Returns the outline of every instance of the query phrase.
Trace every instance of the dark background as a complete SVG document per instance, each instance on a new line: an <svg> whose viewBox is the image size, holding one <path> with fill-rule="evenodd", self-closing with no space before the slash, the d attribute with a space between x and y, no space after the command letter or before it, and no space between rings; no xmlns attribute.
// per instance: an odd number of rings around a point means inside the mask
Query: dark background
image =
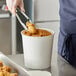
<svg viewBox="0 0 76 76"><path fill-rule="evenodd" d="M22 38L20 32L24 29L18 21L17 19L16 24L17 24L16 26L17 32L16 30L17 34L16 32L17 35L16 36L17 38L16 37L17 41L17 52L19 53L23 53L22 40ZM32 21L32 0L24 0L24 4L25 12L30 18ZM19 13L20 16L22 21L25 23L26 23L26 19L23 17L25 16L23 16Z"/></svg>

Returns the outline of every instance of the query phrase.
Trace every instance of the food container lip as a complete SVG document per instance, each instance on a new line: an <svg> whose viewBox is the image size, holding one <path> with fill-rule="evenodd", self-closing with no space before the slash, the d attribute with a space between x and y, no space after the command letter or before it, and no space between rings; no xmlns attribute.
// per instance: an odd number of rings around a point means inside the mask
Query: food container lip
<svg viewBox="0 0 76 76"><path fill-rule="evenodd" d="M26 36L24 37L36 38L41 38L54 36L55 32L53 30L46 28L37 28L39 29L43 29L48 31L52 33L52 35L44 36L40 37L39 35L38 37L34 36L36 37L24 35L22 32L25 30L23 30L21 31L21 35Z"/></svg>

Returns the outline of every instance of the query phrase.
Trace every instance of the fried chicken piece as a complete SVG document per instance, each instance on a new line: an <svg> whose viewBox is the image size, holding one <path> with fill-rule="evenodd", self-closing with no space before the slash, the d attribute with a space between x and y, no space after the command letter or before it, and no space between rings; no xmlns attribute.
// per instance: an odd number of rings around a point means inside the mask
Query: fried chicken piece
<svg viewBox="0 0 76 76"><path fill-rule="evenodd" d="M0 67L3 67L3 63L4 62L0 61Z"/></svg>
<svg viewBox="0 0 76 76"><path fill-rule="evenodd" d="M3 72L3 76L10 76L10 73L7 71L1 71Z"/></svg>
<svg viewBox="0 0 76 76"><path fill-rule="evenodd" d="M5 66L5 64L2 68L3 71L11 72L11 68L9 66Z"/></svg>
<svg viewBox="0 0 76 76"><path fill-rule="evenodd" d="M18 76L18 74L16 73L10 73L10 76Z"/></svg>
<svg viewBox="0 0 76 76"><path fill-rule="evenodd" d="M32 35L29 31L25 31L25 33L27 36L31 36Z"/></svg>
<svg viewBox="0 0 76 76"><path fill-rule="evenodd" d="M0 67L0 73L2 71L2 67Z"/></svg>
<svg viewBox="0 0 76 76"><path fill-rule="evenodd" d="M27 27L29 32L33 34L37 33L35 25L28 21L27 20L26 25Z"/></svg>
<svg viewBox="0 0 76 76"><path fill-rule="evenodd" d="M11 67L4 65L3 66L3 62L0 61L0 76L18 76L18 73L11 73Z"/></svg>
<svg viewBox="0 0 76 76"><path fill-rule="evenodd" d="M0 71L0 76L4 76L2 71Z"/></svg>

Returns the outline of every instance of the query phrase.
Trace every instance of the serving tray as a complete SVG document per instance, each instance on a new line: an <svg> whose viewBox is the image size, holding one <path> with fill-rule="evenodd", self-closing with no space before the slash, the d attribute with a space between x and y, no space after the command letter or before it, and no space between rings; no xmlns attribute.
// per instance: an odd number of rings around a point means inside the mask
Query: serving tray
<svg viewBox="0 0 76 76"><path fill-rule="evenodd" d="M0 52L0 62L1 60L4 64L5 65L10 66L12 68L12 72L17 72L18 74L18 76L30 76L30 75L27 70L22 67L21 66L17 64L5 55L4 54Z"/></svg>

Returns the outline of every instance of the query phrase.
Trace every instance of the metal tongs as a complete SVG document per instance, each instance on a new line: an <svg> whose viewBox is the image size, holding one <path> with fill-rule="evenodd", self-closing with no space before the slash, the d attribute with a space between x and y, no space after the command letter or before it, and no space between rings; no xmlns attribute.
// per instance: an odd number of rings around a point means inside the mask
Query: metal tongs
<svg viewBox="0 0 76 76"><path fill-rule="evenodd" d="M27 27L26 26L22 21L19 16L17 12L19 11L27 20L27 21L32 22L28 16L22 11L18 8L16 10L16 16L19 21L25 30L27 30Z"/></svg>

